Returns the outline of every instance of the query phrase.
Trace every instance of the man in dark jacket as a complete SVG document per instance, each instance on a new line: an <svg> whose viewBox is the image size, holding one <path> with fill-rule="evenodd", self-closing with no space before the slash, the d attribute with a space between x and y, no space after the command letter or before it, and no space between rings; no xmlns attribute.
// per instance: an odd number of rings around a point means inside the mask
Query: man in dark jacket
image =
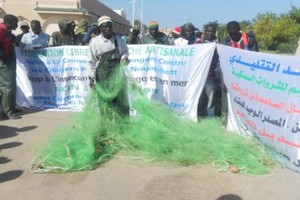
<svg viewBox="0 0 300 200"><path fill-rule="evenodd" d="M239 23L236 21L231 21L225 26L227 27L228 37L221 41L221 45L222 44L236 48L252 51L258 51L258 44L255 38L255 36L254 32L248 32L250 33L242 32ZM227 89L225 85L222 76L221 81L221 86L223 90L222 97L222 115L223 117L227 122L228 108Z"/></svg>
<svg viewBox="0 0 300 200"><path fill-rule="evenodd" d="M13 41L15 36L10 32L18 27L18 21L17 17L13 15L8 14L3 17L3 23L0 23L0 88L1 104L3 111L3 117L10 119L17 119L22 118L16 112L16 107L15 109L16 103L16 61L14 51Z"/></svg>
<svg viewBox="0 0 300 200"><path fill-rule="evenodd" d="M76 37L75 39L73 34L72 36L72 25L70 21L65 20L61 20L58 24L60 30L52 33L49 42L49 47L58 46L71 45L75 45L76 41Z"/></svg>
<svg viewBox="0 0 300 200"><path fill-rule="evenodd" d="M151 21L148 25L148 29L149 33L142 37L140 41L141 44L155 44L170 45L169 39L168 36L163 33L159 31L159 24L155 21Z"/></svg>
<svg viewBox="0 0 300 200"><path fill-rule="evenodd" d="M220 78L219 74L217 72L220 66L219 65L219 56L217 51L215 50L210 67L206 81L202 93L201 93L198 105L198 117L206 117L221 116L221 97ZM218 24L213 22L214 23L209 23L204 26L204 32L203 37L201 37L198 43L205 43L218 42L218 39L216 35Z"/></svg>
<svg viewBox="0 0 300 200"><path fill-rule="evenodd" d="M258 51L258 46L257 41L256 41L254 32L248 32L250 33L242 32L239 24L237 21L232 21L227 24L227 31L229 35L220 43L237 48L253 51Z"/></svg>
<svg viewBox="0 0 300 200"><path fill-rule="evenodd" d="M140 28L138 26L134 26L132 30L132 32L129 36L127 42L127 44L140 44Z"/></svg>

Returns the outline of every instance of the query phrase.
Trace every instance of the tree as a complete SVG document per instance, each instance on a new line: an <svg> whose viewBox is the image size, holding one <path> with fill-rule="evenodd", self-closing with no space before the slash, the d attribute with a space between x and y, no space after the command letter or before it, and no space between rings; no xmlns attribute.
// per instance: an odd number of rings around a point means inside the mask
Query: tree
<svg viewBox="0 0 300 200"><path fill-rule="evenodd" d="M246 22L245 20L240 22L239 22L241 30L243 31L247 31L245 32L249 31L250 28L251 30L251 25L252 25L251 21L247 20Z"/></svg>
<svg viewBox="0 0 300 200"><path fill-rule="evenodd" d="M263 14L259 13L254 21L253 27L254 31L256 34L256 38L258 42L260 48L265 49L275 49L276 45L274 45L274 42L272 34L270 34L274 28L277 18L276 14L272 13L267 13Z"/></svg>
<svg viewBox="0 0 300 200"><path fill-rule="evenodd" d="M226 37L228 36L226 25L227 24L219 24L218 28L217 37L221 40L222 40Z"/></svg>
<svg viewBox="0 0 300 200"><path fill-rule="evenodd" d="M298 24L296 20L291 18L289 15L282 15L275 23L273 29L271 33L274 43L274 44L277 48L277 50L279 50L283 52L292 53L296 49L299 35L300 35L300 24Z"/></svg>
<svg viewBox="0 0 300 200"><path fill-rule="evenodd" d="M293 8L289 11L288 15L293 19L297 21L295 22L298 24L300 24L300 8L298 8L294 6L291 7Z"/></svg>

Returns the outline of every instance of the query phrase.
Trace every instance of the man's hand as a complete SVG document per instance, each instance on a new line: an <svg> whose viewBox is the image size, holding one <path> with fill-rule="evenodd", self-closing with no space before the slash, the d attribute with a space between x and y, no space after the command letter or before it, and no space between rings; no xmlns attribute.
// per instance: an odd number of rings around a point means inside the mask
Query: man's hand
<svg viewBox="0 0 300 200"><path fill-rule="evenodd" d="M120 64L128 65L129 64L129 60L126 56L125 58L122 58L120 62L122 63Z"/></svg>
<svg viewBox="0 0 300 200"><path fill-rule="evenodd" d="M95 86L95 80L93 78L89 77L89 86L90 88L94 88Z"/></svg>

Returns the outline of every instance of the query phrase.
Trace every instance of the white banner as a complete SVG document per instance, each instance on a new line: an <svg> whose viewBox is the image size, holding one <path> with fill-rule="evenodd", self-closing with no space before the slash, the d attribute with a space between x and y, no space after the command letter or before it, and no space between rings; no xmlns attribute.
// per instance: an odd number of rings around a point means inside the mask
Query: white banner
<svg viewBox="0 0 300 200"><path fill-rule="evenodd" d="M215 43L207 43L205 44L179 46L153 45L129 45L130 62L128 68L129 74L145 91L150 99L159 101L167 104L171 107L179 112L182 116L197 120L197 111L198 101L205 82L216 45Z"/></svg>
<svg viewBox="0 0 300 200"><path fill-rule="evenodd" d="M300 83L298 79L300 78L300 58L294 56L278 55L254 52L243 50L222 45L218 45L218 49L220 57L220 61L226 85L228 89L233 114L228 117L234 119L237 129L240 134L248 134L259 139L264 144L275 149L278 153L278 159L286 166L300 173Z"/></svg>
<svg viewBox="0 0 300 200"><path fill-rule="evenodd" d="M281 55L276 55L242 50L218 44L218 48L222 70L229 93L231 108L229 112L230 125L241 134L258 138L265 145L274 148L278 153L277 155L282 164L300 173L300 82L296 80L300 77L300 57ZM130 57L130 63L127 69L131 78L137 81L151 99L164 102L184 116L196 120L197 118L197 106L199 97L204 85L216 44L212 43L183 46L141 45L129 45ZM64 46L40 50L16 49L17 59L17 104L24 107L36 109L65 110L79 111L85 103L89 90L87 72L89 50L87 46Z"/></svg>
<svg viewBox="0 0 300 200"><path fill-rule="evenodd" d="M24 49L16 48L17 64L17 104L23 107L35 109L68 110L77 111L82 108L89 92L87 72L87 67L89 51L88 47L76 46L65 46L61 47L56 47L37 50Z"/></svg>

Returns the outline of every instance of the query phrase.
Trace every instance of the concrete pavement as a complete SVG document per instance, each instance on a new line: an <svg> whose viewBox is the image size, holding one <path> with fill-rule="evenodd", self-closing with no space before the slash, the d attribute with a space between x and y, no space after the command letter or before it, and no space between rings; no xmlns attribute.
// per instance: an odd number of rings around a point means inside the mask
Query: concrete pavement
<svg viewBox="0 0 300 200"><path fill-rule="evenodd" d="M30 163L36 154L35 149L46 141L54 127L67 121L72 113L68 112L40 111L24 110L22 119L14 120L0 120L0 199L11 200L38 200L42 199L51 200L168 200L240 200L300 200L300 174L277 165L272 169L273 175L267 176L253 177L241 174L234 174L227 172L220 173L217 168L210 166L182 166L161 162L147 163L142 160L135 160L120 158L118 154L95 170L62 174L37 174L30 172Z"/></svg>

